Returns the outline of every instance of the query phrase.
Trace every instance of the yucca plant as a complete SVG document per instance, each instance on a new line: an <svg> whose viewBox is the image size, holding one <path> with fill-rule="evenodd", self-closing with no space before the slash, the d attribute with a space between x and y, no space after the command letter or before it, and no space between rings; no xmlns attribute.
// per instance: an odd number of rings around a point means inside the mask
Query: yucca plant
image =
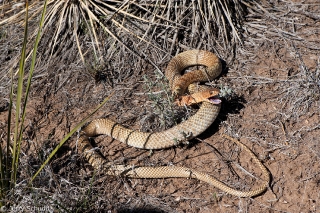
<svg viewBox="0 0 320 213"><path fill-rule="evenodd" d="M141 47L153 47L155 51L159 50L170 55L173 50L180 47L184 48L191 45L195 48L198 43L212 46L217 38L223 39L221 43L227 46L231 42L241 41L238 31L245 12L243 3L247 3L243 0L229 0L207 1L203 0L193 1L188 0L176 1L153 0L149 1L86 0L48 0L48 11L45 16L42 37L47 37L47 48L43 50L42 54L48 56L55 54L59 54L67 40L75 41L80 57L84 61L87 48L92 48L96 60L100 61L104 47L109 49L112 45L119 44L125 46L136 54L144 57L141 52ZM6 17L0 21L0 26L16 24L23 25L23 19L26 9L20 6L23 1L6 1L0 8L3 12L2 17ZM38 0L29 5L30 14L29 21L35 21L43 7L43 1ZM32 30L29 37L32 38L36 35L36 30ZM110 37L115 43L110 45ZM30 46L28 53L30 53L31 48Z"/></svg>
<svg viewBox="0 0 320 213"><path fill-rule="evenodd" d="M48 0L48 12L45 17L44 24L44 32L49 33L42 36L45 36L52 33L51 39L49 41L49 48L47 48L45 53L51 56L54 53L59 53L60 47L64 44L67 39L75 40L78 48L81 59L84 61L83 52L81 48L83 41L80 41L79 37L81 34L85 34L90 37L90 41L92 49L97 60L101 57L101 42L98 38L101 33L105 37L110 36L116 41L126 46L125 42L120 37L119 33L113 30L114 26L118 30L125 32L137 38L141 41L148 43L148 41L140 35L135 33L137 29L136 22L148 23L152 23L152 21L146 19L140 14L134 14L132 7L140 8L146 12L152 13L145 8L134 2L88 0ZM27 9L19 7L21 3L13 2L8 2L0 7L0 9L6 10L2 16L10 16L0 21L0 25L19 24L23 24L23 15ZM34 20L42 10L43 6L43 1L33 1L32 5L30 5L31 15L28 20ZM155 16L159 19L165 20L166 19L157 15ZM31 38L35 36L35 31L31 33ZM17 14L12 14L14 10L18 10ZM132 27L128 28L128 22ZM153 24L157 25L159 24L154 22ZM129 50L133 48L128 48Z"/></svg>

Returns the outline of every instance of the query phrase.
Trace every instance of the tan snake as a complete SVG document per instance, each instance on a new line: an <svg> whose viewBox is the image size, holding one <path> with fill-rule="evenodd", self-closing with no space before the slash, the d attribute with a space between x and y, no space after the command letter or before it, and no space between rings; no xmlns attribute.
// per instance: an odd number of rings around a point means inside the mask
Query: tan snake
<svg viewBox="0 0 320 213"><path fill-rule="evenodd" d="M196 114L192 116L187 120L167 130L161 132L147 133L129 129L124 127L109 119L97 119L93 121L82 130L78 142L79 149L94 168L103 172L108 175L117 175L132 178L195 178L208 183L230 194L241 197L252 197L260 194L267 189L270 179L268 171L251 150L237 140L230 139L236 143L249 153L262 171L264 177L263 184L254 190L248 191L240 191L232 188L205 173L199 172L189 168L173 166L147 167L141 167L126 165L113 165L95 151L89 141L89 137L105 134L110 136L115 139L133 147L145 149L161 149L171 147L191 139L197 136L206 130L215 120L220 110L220 104L215 97L211 97L207 102L203 102ZM191 83L202 81L207 81L216 78L221 72L221 63L218 57L211 52L200 50L191 50L179 54L172 59L169 63L166 70L166 76L169 80L170 86L175 95L181 95L187 90L195 90L196 86ZM204 65L206 69L189 72L183 75L180 73L186 68L195 65ZM217 95L218 91L213 94Z"/></svg>

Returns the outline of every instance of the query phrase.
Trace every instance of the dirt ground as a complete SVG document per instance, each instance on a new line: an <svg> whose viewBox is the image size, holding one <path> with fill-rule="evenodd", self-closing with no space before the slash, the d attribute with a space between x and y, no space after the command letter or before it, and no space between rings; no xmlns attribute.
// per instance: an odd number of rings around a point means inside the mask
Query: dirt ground
<svg viewBox="0 0 320 213"><path fill-rule="evenodd" d="M243 28L243 43L232 52L221 51L217 47L216 52L224 63L223 74L214 82L217 87L227 87L232 89L234 96L223 100L221 112L216 120L208 130L185 146L150 152L129 147L107 136L98 136L94 141L100 152L109 160L117 164L146 165L150 166L173 165L189 167L209 174L237 189L248 190L259 186L261 174L247 154L221 135L226 134L238 139L252 149L271 173L271 184L266 192L254 198L241 198L230 195L198 180L186 179L130 179L106 176L95 172L77 150L77 133L71 137L41 174L35 183L35 187L16 202L39 206L50 203L55 212L164 212L320 212L320 112L320 4L315 1L278 1L262 9L260 16L253 16L249 13ZM146 94L149 85L153 92L161 91L167 83L152 66L141 59L135 66L131 66L130 61L137 61L136 56L128 53L126 60L119 58L109 60L99 69L112 73L112 78L94 78L77 57L77 50L70 50L68 59L74 63L67 63L57 60L37 67L27 111L27 122L22 150L19 188L24 192L26 181L32 175L64 136L94 109L107 96L116 91L109 101L92 118L109 117L128 127L148 131L158 131L164 128L163 120L168 117L166 109L168 103ZM0 132L3 138L7 123L7 97L2 96L0 101ZM153 57L163 72L171 56L163 57Z"/></svg>

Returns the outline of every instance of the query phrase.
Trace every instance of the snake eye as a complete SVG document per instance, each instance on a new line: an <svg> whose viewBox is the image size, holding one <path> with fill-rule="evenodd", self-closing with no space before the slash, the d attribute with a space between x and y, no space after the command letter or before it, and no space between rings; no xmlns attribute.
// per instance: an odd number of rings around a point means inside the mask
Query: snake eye
<svg viewBox="0 0 320 213"><path fill-rule="evenodd" d="M176 87L173 89L173 93L176 97L177 96L181 95L181 88L180 87Z"/></svg>

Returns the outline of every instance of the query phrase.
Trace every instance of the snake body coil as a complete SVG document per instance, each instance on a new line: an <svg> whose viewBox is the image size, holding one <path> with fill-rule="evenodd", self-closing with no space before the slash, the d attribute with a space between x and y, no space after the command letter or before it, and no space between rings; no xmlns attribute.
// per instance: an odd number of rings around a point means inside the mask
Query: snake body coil
<svg viewBox="0 0 320 213"><path fill-rule="evenodd" d="M249 191L241 191L231 188L215 178L203 173L188 168L172 166L150 167L135 167L124 165L114 165L106 160L99 154L94 151L89 141L89 137L105 134L110 136L115 139L133 147L145 149L161 149L171 147L197 136L206 130L215 121L220 109L220 104L213 104L209 102L203 102L196 114L192 116L187 120L167 130L161 132L147 133L129 129L124 127L109 119L97 119L93 121L82 130L78 143L79 148L89 162L95 169L102 170L105 174L112 175L119 175L132 178L183 178L195 178L208 183L230 194L241 197L250 197L258 195L265 191L269 183L269 175L267 170L250 149L238 141L234 141L246 150L253 158L263 172L265 179L263 184L255 190ZM192 85L195 82L212 80L218 76L221 72L221 63L218 57L211 52L199 50L191 50L179 54L172 59L169 63L166 70L166 76L169 80L170 86L173 92L177 95L182 95L188 88L189 92L194 93L196 86ZM181 75L181 72L186 68L194 65L202 65L206 66L206 70L197 70Z"/></svg>

